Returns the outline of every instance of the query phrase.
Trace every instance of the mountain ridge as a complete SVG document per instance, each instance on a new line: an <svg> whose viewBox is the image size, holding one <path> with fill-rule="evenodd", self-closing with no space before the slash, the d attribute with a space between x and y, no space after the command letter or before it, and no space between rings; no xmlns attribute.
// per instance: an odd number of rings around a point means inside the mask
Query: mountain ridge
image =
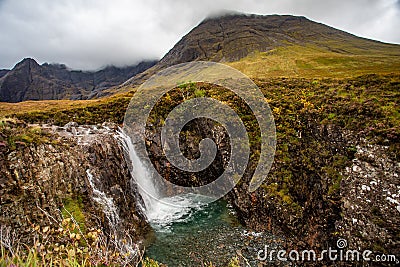
<svg viewBox="0 0 400 267"><path fill-rule="evenodd" d="M26 58L15 65L13 69L0 71L0 101L7 102L19 102L29 100L47 100L70 99L74 100L81 99L88 99L92 98L100 91L120 84L139 73L154 65L157 61L144 61L132 66L121 67L109 66L97 71L90 71L72 70L63 64L54 64L44 63L40 66L33 58Z"/></svg>
<svg viewBox="0 0 400 267"><path fill-rule="evenodd" d="M159 71L175 64L193 61L213 61L228 64L252 78L290 77L329 78L351 77L376 73L387 74L396 72L400 67L400 45L385 43L360 37L318 22L313 21L303 16L281 15L261 15L232 13L207 17L177 42L161 60L143 62L135 66L120 68L109 65L98 71L84 71L70 70L63 64L40 64L30 58L17 63L13 70L0 70L0 101L17 102L28 100L56 100L61 99L82 100L103 97L131 90Z"/></svg>
<svg viewBox="0 0 400 267"><path fill-rule="evenodd" d="M269 52L283 47L300 46L312 46L317 50L323 50L327 53L333 53L347 56L362 55L367 56L371 55L400 56L400 45L385 43L360 37L318 22L313 21L303 16L279 15L228 14L206 18L181 39L155 66L129 80L126 84L133 86L139 85L153 74L164 68L181 63L200 60L213 61L225 63L236 62L258 52ZM234 65L233 67L243 70Z"/></svg>

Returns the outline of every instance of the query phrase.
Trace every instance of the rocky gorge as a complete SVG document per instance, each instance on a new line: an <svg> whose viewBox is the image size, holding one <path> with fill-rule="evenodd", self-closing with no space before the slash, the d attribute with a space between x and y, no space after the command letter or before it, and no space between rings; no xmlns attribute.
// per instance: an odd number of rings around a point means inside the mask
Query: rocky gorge
<svg viewBox="0 0 400 267"><path fill-rule="evenodd" d="M300 250L314 250L319 253L328 247L337 248L338 240L346 240L348 249L363 251L370 250L376 255L399 255L398 229L400 225L399 216L399 164L389 146L380 143L376 140L357 136L354 132L334 124L320 124L314 115L302 113L303 117L292 123L294 132L285 136L278 136L278 148L273 165L267 179L260 188L252 193L248 193L248 186L257 161L257 144L252 146L252 155L245 174L240 182L225 197L234 208L238 219L249 228L259 232L267 232L284 238L284 248L289 251L293 249ZM215 142L218 148L216 159L210 167L200 173L185 173L171 166L162 153L160 130L152 126L147 135L147 149L158 172L169 180L181 185L198 186L211 182L221 174L228 163L230 154L229 137L221 126L210 121L202 120L186 125L181 136L181 148L187 158L195 158L199 156L198 144L201 139L210 138ZM277 115L278 126L281 121Z"/></svg>

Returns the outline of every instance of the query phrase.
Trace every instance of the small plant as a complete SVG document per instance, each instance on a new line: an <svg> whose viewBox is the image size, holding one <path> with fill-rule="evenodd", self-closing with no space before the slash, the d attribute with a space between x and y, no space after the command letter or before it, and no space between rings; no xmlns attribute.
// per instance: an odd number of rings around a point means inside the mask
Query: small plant
<svg viewBox="0 0 400 267"><path fill-rule="evenodd" d="M228 265L228 267L240 267L240 262L238 257L236 256L237 257L233 257L230 261Z"/></svg>
<svg viewBox="0 0 400 267"><path fill-rule="evenodd" d="M196 98L201 97L205 97L206 94L204 90L198 89L197 88L194 92L194 94Z"/></svg>
<svg viewBox="0 0 400 267"><path fill-rule="evenodd" d="M166 267L165 265L161 264L155 260L153 259L151 259L147 257L140 263L142 263L142 267Z"/></svg>

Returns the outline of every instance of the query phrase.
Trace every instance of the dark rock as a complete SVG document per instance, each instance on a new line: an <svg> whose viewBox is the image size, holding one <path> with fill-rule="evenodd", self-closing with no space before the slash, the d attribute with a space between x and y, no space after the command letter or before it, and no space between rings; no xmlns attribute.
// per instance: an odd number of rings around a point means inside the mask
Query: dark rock
<svg viewBox="0 0 400 267"><path fill-rule="evenodd" d="M2 69L0 71L0 78L6 75L9 71L10 70Z"/></svg>
<svg viewBox="0 0 400 267"><path fill-rule="evenodd" d="M141 242L150 228L136 203L137 198L136 189L130 181L131 176L123 155L123 151L118 142L114 137L115 133L112 129L102 129L96 134L74 136L66 131L54 131L50 128L42 129L49 132L48 137L60 142L47 142L29 145L25 144L16 147L14 151L0 154L0 225L13 229L22 243L32 244L32 224L43 227L55 224L54 219L61 223L63 211L69 202L76 206L69 212L75 212L78 208L84 214L85 229L99 229L104 232L106 236L116 235L122 238L129 235L136 244ZM111 200L116 208L116 216L120 219L114 222L110 221L107 209L97 200L100 196ZM103 195L99 196L96 190L101 190Z"/></svg>
<svg viewBox="0 0 400 267"><path fill-rule="evenodd" d="M154 65L155 61L142 62L137 65L124 67L121 68L110 66L96 72L86 71L77 71L69 70L65 65L59 64L49 64L45 63L40 66L34 59L26 58L19 63L11 70L6 72L2 71L4 75L0 75L0 102L19 102L29 100L47 100L70 99L86 99L94 97L102 91L108 88L119 85L135 75Z"/></svg>

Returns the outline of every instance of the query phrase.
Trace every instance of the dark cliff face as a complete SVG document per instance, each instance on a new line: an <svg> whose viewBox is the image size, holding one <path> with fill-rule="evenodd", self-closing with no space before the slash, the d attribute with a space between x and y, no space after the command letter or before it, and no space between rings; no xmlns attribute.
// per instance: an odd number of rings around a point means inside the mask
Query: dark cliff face
<svg viewBox="0 0 400 267"><path fill-rule="evenodd" d="M150 228L137 205L136 187L131 183L131 176L124 158L122 150L114 136L114 130L96 127L77 128L72 125L66 128L43 129L39 127L28 127L22 123L12 121L2 125L0 140L0 223L3 227L10 227L25 244L33 244L35 235L32 228L43 229L58 229L66 218L72 218L79 226L84 235L97 228L108 239L119 238L129 239L139 245ZM54 243L63 243L63 236L49 230L48 237Z"/></svg>
<svg viewBox="0 0 400 267"><path fill-rule="evenodd" d="M25 59L19 63L11 71L3 71L0 77L0 101L5 102L19 102L27 100L47 100L70 99L84 99L91 98L103 90L121 84L133 76L147 69L155 64L155 61L142 62L137 65L120 68L111 66L95 72L69 70L65 65L59 64L47 64L39 65L34 59Z"/></svg>
<svg viewBox="0 0 400 267"><path fill-rule="evenodd" d="M344 32L313 21L309 20L304 17L273 15L268 16L248 15L228 15L217 18L210 18L205 20L179 41L159 63L166 66L195 60L230 61L235 61L257 51L261 52L270 50L279 46L283 46L289 44L294 44L317 43L324 40L338 40L347 41L357 37Z"/></svg>
<svg viewBox="0 0 400 267"><path fill-rule="evenodd" d="M0 71L0 78L6 75L9 71L10 70L2 69Z"/></svg>

